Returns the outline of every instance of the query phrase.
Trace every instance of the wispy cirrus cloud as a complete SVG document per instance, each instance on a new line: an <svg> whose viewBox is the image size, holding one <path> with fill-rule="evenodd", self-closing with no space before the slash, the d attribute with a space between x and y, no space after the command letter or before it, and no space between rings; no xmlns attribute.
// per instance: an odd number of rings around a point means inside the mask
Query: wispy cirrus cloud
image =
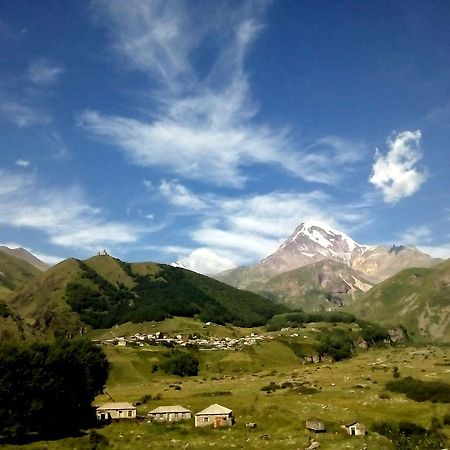
<svg viewBox="0 0 450 450"><path fill-rule="evenodd" d="M367 208L342 205L337 206L331 197L320 191L300 192L294 191L242 196L238 198L210 194L196 194L177 181L171 180L172 189L164 194L164 198L171 204L177 206L177 191L188 192L190 201L183 202L181 213L190 214L197 219L186 230L192 243L192 248L170 252L177 254L180 261L188 268L205 273L213 273L240 265L251 263L272 253L302 221L316 221L326 223L336 228L348 231L361 226L365 222L370 221ZM201 201L201 210L192 206ZM202 257L205 258L203 267ZM215 263L215 270L211 270Z"/></svg>
<svg viewBox="0 0 450 450"><path fill-rule="evenodd" d="M47 86L52 84L58 81L59 76L64 72L63 68L44 59L39 59L32 62L29 66L27 74L27 78L34 84L41 86Z"/></svg>
<svg viewBox="0 0 450 450"><path fill-rule="evenodd" d="M426 225L422 225L415 227L409 228L405 231L399 235L399 240L402 244L411 245L415 246L422 245L432 242L432 231L430 227Z"/></svg>
<svg viewBox="0 0 450 450"><path fill-rule="evenodd" d="M39 107L24 101L18 101L0 97L0 117L15 125L20 128L36 125L42 125L51 123L51 116Z"/></svg>
<svg viewBox="0 0 450 450"><path fill-rule="evenodd" d="M374 186L382 192L385 203L394 203L403 198L411 196L418 191L427 178L427 174L425 170L421 170L417 168L417 163L421 160L422 156L420 148L421 133L420 129L415 131L404 131L392 137L387 140L388 152L384 155L377 150L375 156L375 161L372 168L372 174L369 180Z"/></svg>
<svg viewBox="0 0 450 450"><path fill-rule="evenodd" d="M13 227L37 230L48 236L48 241L58 246L86 251L95 251L102 247L114 246L137 242L142 235L152 230L148 227L108 220L102 210L89 204L80 189L76 188L55 189L41 188L36 178L32 175L21 175L0 169L0 224Z"/></svg>
<svg viewBox="0 0 450 450"><path fill-rule="evenodd" d="M159 187L159 192L166 198L175 206L187 207L191 209L202 209L207 207L206 203L196 196L185 186L179 183L175 180L171 181L163 180L162 181Z"/></svg>
<svg viewBox="0 0 450 450"><path fill-rule="evenodd" d="M136 68L159 82L159 90L152 93L157 105L147 119L104 114L94 110L86 110L79 115L79 125L91 134L117 146L132 164L145 167L161 167L180 177L205 181L218 185L244 186L248 178L246 171L253 163L276 166L296 177L301 177L308 181L335 184L350 165L363 157L364 149L362 144L343 140L336 137L321 138L311 144L294 142L289 129L277 129L257 122L258 107L252 102L249 81L245 68L245 55L263 28L263 16L268 2L244 2L232 11L211 14L208 22L195 20L193 8L188 10L183 3L167 1L138 2L100 1L95 3L97 16L102 18L113 36L114 48ZM198 70L193 63L195 52L205 51L205 41L214 47L212 61L206 69Z"/></svg>

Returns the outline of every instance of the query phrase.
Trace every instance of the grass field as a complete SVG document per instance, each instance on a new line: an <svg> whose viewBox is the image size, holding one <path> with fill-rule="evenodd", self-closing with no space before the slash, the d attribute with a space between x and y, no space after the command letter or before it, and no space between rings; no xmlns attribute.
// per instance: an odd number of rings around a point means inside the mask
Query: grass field
<svg viewBox="0 0 450 450"><path fill-rule="evenodd" d="M159 405L180 404L196 412L215 402L233 409L237 423L229 429L196 429L192 421L174 425L151 424L146 421L114 423L96 430L109 440L108 448L121 449L262 449L303 449L307 447L309 432L305 430L305 419L316 417L324 420L327 428L325 433L313 437L321 443L320 449L388 450L393 448L388 440L370 431L371 425L376 421L410 421L429 428L433 416L441 419L450 409L450 405L426 402L419 403L406 399L404 395L384 392L384 384L392 379L393 367L398 366L401 376L411 376L424 380L440 380L450 382L450 353L446 347L408 347L380 348L360 352L352 359L336 363L304 364L288 346L274 339L247 348L241 351L200 351L200 373L197 377L185 378L150 372L163 347L104 347L111 364L111 371L106 390L114 400L135 402L148 394L158 398L138 407L138 414L142 415ZM39 442L21 447L31 449L95 449L86 436L50 442ZM349 437L340 425L355 419L365 424L369 431L368 436ZM311 323L308 327L296 330L300 336L291 339L301 342L311 340L317 331ZM272 382L280 383L292 381L293 387L266 393L260 389ZM248 422L257 422L257 428L250 430L244 426ZM110 400L104 395L96 399L97 405ZM182 326L181 322L165 323L164 327ZM450 435L450 427L446 426L443 431ZM228 328L230 334L238 331ZM10 449L18 447L4 446Z"/></svg>

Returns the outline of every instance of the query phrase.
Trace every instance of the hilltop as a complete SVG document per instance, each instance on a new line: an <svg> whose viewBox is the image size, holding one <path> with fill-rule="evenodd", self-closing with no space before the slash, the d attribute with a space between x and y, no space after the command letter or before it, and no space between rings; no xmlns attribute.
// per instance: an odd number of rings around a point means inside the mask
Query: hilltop
<svg viewBox="0 0 450 450"><path fill-rule="evenodd" d="M11 248L4 246L0 246L0 252L5 253L16 258L26 262L34 267L40 271L46 271L49 267L48 265L39 259L34 255L28 251L21 247L15 248Z"/></svg>

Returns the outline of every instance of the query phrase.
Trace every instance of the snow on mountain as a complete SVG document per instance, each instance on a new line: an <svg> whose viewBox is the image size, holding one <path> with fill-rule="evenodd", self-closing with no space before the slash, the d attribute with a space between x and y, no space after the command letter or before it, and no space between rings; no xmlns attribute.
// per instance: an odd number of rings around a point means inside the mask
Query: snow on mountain
<svg viewBox="0 0 450 450"><path fill-rule="evenodd" d="M263 260L262 264L270 266L277 272L288 270L329 258L343 262L349 265L352 258L363 254L369 247L356 242L346 234L331 227L317 222L303 222L296 229L280 247L277 251Z"/></svg>

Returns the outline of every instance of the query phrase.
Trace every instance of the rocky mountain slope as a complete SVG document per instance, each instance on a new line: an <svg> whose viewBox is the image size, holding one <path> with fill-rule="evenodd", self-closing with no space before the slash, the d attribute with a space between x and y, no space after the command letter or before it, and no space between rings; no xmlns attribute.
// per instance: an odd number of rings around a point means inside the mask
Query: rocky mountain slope
<svg viewBox="0 0 450 450"><path fill-rule="evenodd" d="M347 277L351 276L367 285L375 284L408 267L430 267L441 261L424 254L413 247L395 246L391 248L381 246L377 247L359 244L344 233L322 224L314 223L302 223L276 251L257 264L247 267L240 267L217 274L215 278L236 287L262 293L271 298L276 298L281 302L288 304L299 303L304 303L308 296L302 299L297 295L288 294L289 290L285 285L287 279L292 280L293 274L286 277L276 276L284 273L326 260L346 265L345 273ZM311 286L317 285L317 278L307 279L306 273L314 274L321 268L311 271L300 271L296 272L299 277L296 283L304 283L305 287L299 291L307 292ZM342 265L332 265L328 269L336 272L333 278L343 277ZM322 286L319 290L327 295L341 294L334 289L328 290ZM336 285L332 283L330 287Z"/></svg>
<svg viewBox="0 0 450 450"><path fill-rule="evenodd" d="M47 270L49 267L48 265L26 250L20 247L18 248L9 248L5 246L0 246L0 252L5 253L18 259L22 260L38 269L38 270L43 271Z"/></svg>
<svg viewBox="0 0 450 450"><path fill-rule="evenodd" d="M346 309L361 318L388 326L394 326L400 323L405 326L413 338L438 340L448 342L450 338L450 259L430 268L408 268L374 287Z"/></svg>
<svg viewBox="0 0 450 450"><path fill-rule="evenodd" d="M373 286L359 274L343 263L327 259L277 275L271 278L259 288L259 293L292 308L301 308L305 310L330 309L338 308L353 301L359 295L369 290Z"/></svg>
<svg viewBox="0 0 450 450"><path fill-rule="evenodd" d="M232 323L239 326L250 326L263 324L275 314L286 310L286 308L256 294L239 290L202 275L184 269L150 262L130 264L103 254L84 261L73 259L63 261L37 277L8 301L8 307L17 315L23 318L25 325L36 335L75 335L87 328L107 328L129 321L136 323L153 320L160 320L172 316L198 317L205 321L212 321L218 323Z"/></svg>

